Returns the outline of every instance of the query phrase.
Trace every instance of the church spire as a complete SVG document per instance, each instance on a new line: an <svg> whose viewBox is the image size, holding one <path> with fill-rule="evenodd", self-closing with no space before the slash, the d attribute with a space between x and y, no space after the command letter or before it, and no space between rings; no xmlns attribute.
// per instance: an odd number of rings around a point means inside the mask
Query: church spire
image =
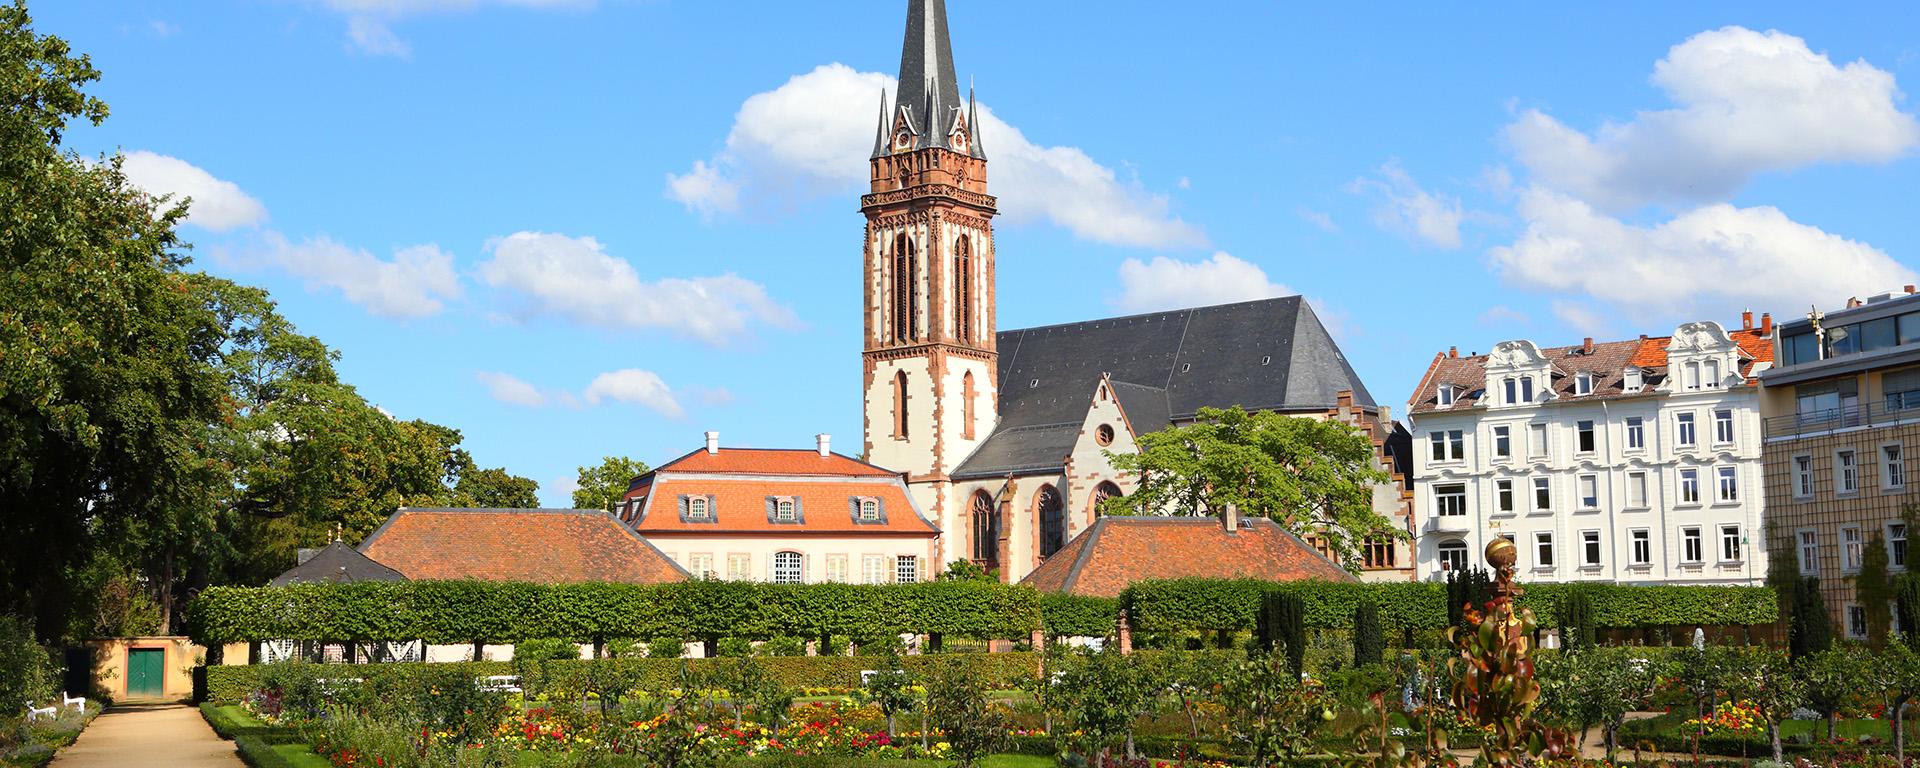
<svg viewBox="0 0 1920 768"><path fill-rule="evenodd" d="M887 154L889 146L888 135L889 111L886 91L883 86L880 92L879 109L879 115L875 142L870 159L881 157Z"/></svg>
<svg viewBox="0 0 1920 768"><path fill-rule="evenodd" d="M948 137L964 107L960 98L948 31L945 0L910 0L896 94L892 103L908 110L926 110L923 114L912 114L913 149L934 147L948 148ZM887 131L896 115L884 115L881 131ZM969 147L960 150L977 157L982 156ZM969 124L968 132L977 135L978 128ZM876 157L884 153L877 150Z"/></svg>

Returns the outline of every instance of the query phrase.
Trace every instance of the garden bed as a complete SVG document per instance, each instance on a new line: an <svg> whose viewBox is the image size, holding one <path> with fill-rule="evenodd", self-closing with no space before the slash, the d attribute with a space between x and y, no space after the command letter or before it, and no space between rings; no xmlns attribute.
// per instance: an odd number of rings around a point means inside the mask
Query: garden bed
<svg viewBox="0 0 1920 768"><path fill-rule="evenodd" d="M44 766L53 759L58 750L72 744L89 723L102 711L101 705L90 699L81 711L63 705L52 720L40 720L30 725L20 725L25 739L10 749L0 752L0 764L9 768L17 766Z"/></svg>

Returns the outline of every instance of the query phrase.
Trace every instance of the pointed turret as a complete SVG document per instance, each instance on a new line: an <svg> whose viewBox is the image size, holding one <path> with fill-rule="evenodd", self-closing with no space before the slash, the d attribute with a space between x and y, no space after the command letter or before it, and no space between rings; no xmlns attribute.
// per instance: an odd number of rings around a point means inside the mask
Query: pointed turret
<svg viewBox="0 0 1920 768"><path fill-rule="evenodd" d="M961 106L952 55L944 0L910 0L895 104L926 106L914 148L945 147L954 119Z"/></svg>
<svg viewBox="0 0 1920 768"><path fill-rule="evenodd" d="M968 110L966 123L969 131L971 155L982 160L986 159L981 139L982 132L978 117L973 88L970 82L968 97Z"/></svg>
<svg viewBox="0 0 1920 768"><path fill-rule="evenodd" d="M888 153L889 145L888 137L889 131L889 111L886 91L884 87L880 90L879 111L875 142L870 159L884 156Z"/></svg>

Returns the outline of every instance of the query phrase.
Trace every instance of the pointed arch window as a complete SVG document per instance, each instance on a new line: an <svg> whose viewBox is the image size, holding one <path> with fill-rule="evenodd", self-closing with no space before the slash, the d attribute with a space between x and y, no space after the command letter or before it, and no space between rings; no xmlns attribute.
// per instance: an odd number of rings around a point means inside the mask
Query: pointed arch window
<svg viewBox="0 0 1920 768"><path fill-rule="evenodd" d="M955 336L959 341L968 342L973 341L973 271L969 236L963 234L958 238L955 246L954 269Z"/></svg>
<svg viewBox="0 0 1920 768"><path fill-rule="evenodd" d="M1000 530L999 522L992 498L985 491L976 491L970 505L972 540L972 557L975 563L989 569L998 567L998 541Z"/></svg>
<svg viewBox="0 0 1920 768"><path fill-rule="evenodd" d="M908 438L909 432L907 378L905 371L898 371L894 377L893 388L893 412L894 418L893 437L900 439Z"/></svg>
<svg viewBox="0 0 1920 768"><path fill-rule="evenodd" d="M972 373L968 371L963 376L962 397L962 439L975 439L975 401L977 397L977 391Z"/></svg>
<svg viewBox="0 0 1920 768"><path fill-rule="evenodd" d="M1098 516L1102 514L1101 509L1103 505L1108 499L1119 497L1124 495L1117 485L1109 481L1104 481L1097 485L1092 495L1091 510L1093 516Z"/></svg>
<svg viewBox="0 0 1920 768"><path fill-rule="evenodd" d="M914 285L913 276L914 268L911 243L907 235L903 233L896 235L892 254L893 292L893 340L906 341L911 339L912 315L915 309Z"/></svg>
<svg viewBox="0 0 1920 768"><path fill-rule="evenodd" d="M1035 495L1034 510L1040 526L1040 553L1043 558L1051 556L1065 545L1067 529L1063 505L1058 491L1052 485L1045 485Z"/></svg>

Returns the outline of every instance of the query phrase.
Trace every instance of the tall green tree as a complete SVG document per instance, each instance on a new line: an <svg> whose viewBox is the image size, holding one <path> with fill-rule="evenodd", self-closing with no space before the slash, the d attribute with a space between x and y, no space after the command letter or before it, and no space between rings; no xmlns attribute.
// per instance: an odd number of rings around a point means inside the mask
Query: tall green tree
<svg viewBox="0 0 1920 768"><path fill-rule="evenodd" d="M577 487L572 494L573 507L581 509L597 509L609 511L623 498L632 480L651 470L646 463L625 456L607 456L596 466L578 468Z"/></svg>
<svg viewBox="0 0 1920 768"><path fill-rule="evenodd" d="M1107 454L1117 469L1137 473L1141 483L1133 496L1109 498L1102 510L1110 514L1171 512L1175 514L1219 514L1232 504L1244 515L1268 517L1294 533L1322 540L1349 571L1357 571L1361 561L1358 543L1368 538L1405 538L1407 534L1372 508L1374 488L1389 479L1376 465L1371 440L1353 427L1336 421L1295 417L1266 411L1249 412L1237 406L1229 409L1200 408L1194 423L1140 436L1138 453Z"/></svg>
<svg viewBox="0 0 1920 768"><path fill-rule="evenodd" d="M530 479L510 474L503 468L469 470L462 473L456 482L454 490L456 499L453 505L489 508L530 508L539 506L537 495L538 483Z"/></svg>
<svg viewBox="0 0 1920 768"><path fill-rule="evenodd" d="M1869 643L1876 651L1885 645L1890 627L1896 595L1896 585L1890 570L1890 561L1885 540L1882 534L1875 532L1863 552L1860 570L1852 577L1858 598L1866 614Z"/></svg>

